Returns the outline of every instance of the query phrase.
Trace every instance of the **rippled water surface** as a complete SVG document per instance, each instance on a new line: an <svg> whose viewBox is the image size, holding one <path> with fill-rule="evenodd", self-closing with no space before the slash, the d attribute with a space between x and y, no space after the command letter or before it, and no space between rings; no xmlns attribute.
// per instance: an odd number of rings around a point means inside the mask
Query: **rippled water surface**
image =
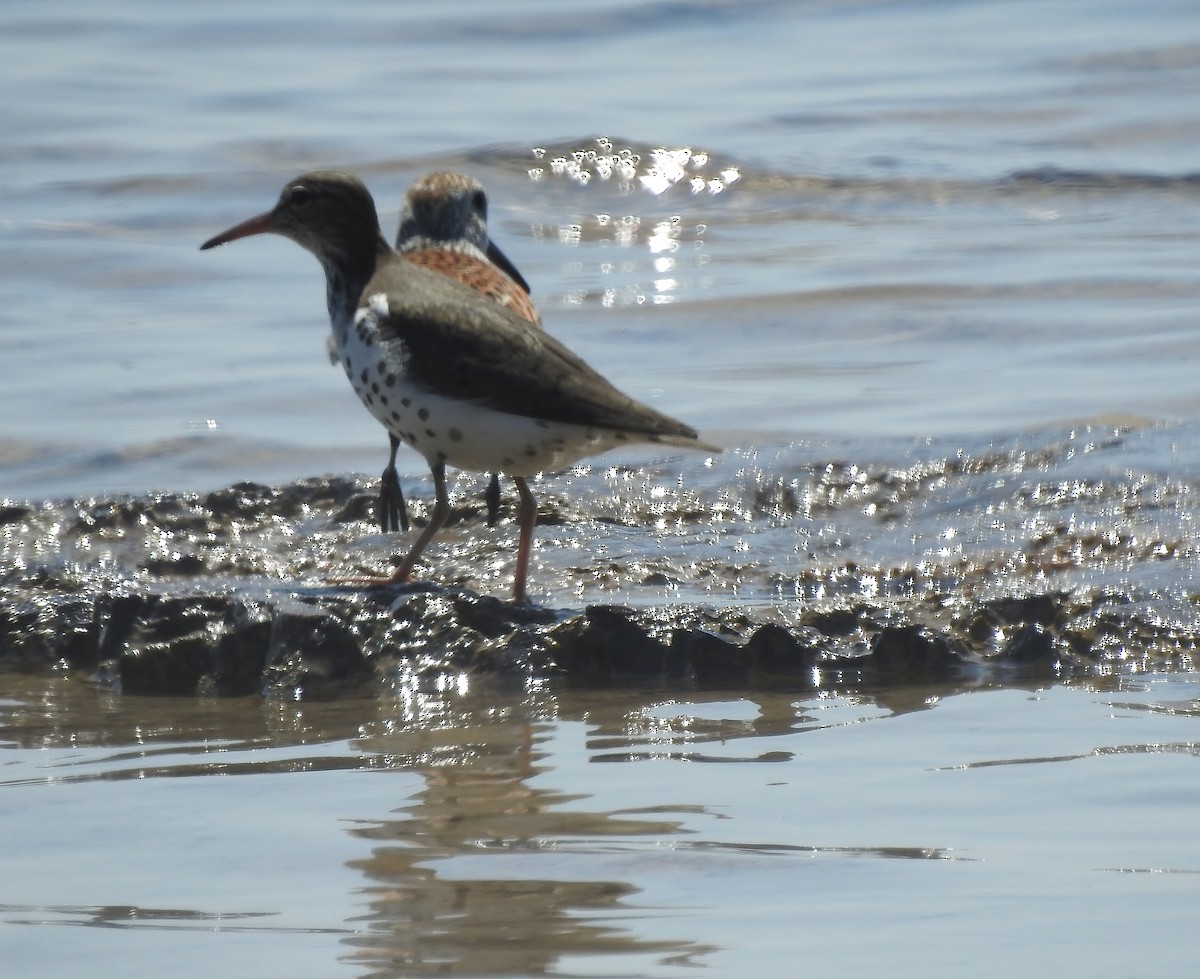
<svg viewBox="0 0 1200 979"><path fill-rule="evenodd" d="M1111 676L990 678L978 688L768 691L494 689L466 677L430 691L399 677L377 697L324 703L126 697L83 676L0 674L0 942L13 975L703 975L707 974L1158 975L1190 968L1200 856L1194 843L1196 522L1200 256L1200 21L1191 2L845 2L312 4L12 3L0 6L0 359L0 555L6 569L146 566L204 543L80 535L43 501L285 483L322 473L379 473L386 441L325 357L323 285L315 262L286 240L261 238L201 255L200 241L271 204L286 178L320 165L354 169L370 183L390 230L407 184L429 169L465 169L489 188L492 233L530 282L547 327L628 392L697 426L727 450L711 460L635 452L544 479L534 590L543 603L704 601L804 608L853 596L954 610L964 597L1089 588L1161 627L1126 639ZM281 522L271 546L288 568L382 561L398 545L363 522L335 529ZM468 524L436 550L445 579L501 594L507 566L461 544L486 532ZM421 458L405 452L400 465L418 513L429 491ZM567 512L567 497L591 508L590 524ZM460 503L477 493L467 476L454 485ZM490 532L502 556L513 529Z"/></svg>
<svg viewBox="0 0 1200 979"><path fill-rule="evenodd" d="M791 975L797 967L834 974L885 974L910 961L925 975L1159 974L1188 968L1200 849L1194 841L1197 689L1192 677L1149 676L1133 682L1042 687L895 689L875 695L580 693L457 691L312 704L114 698L70 681L18 686L3 704L0 830L9 841L0 923L13 975L115 975L139 972L208 977L216 964L240 974L289 975Z"/></svg>
<svg viewBox="0 0 1200 979"><path fill-rule="evenodd" d="M1164 421L1195 415L1196 112L1185 98L1200 76L1195 19L1189 3L1159 4L1152 19L1136 4L1053 3L609 4L444 4L420 12L377 3L165 11L157 4L6 4L3 38L8 96L0 110L9 137L0 153L0 247L5 283L0 491L10 496L194 488L380 466L380 434L323 354L323 286L312 259L282 239L256 239L203 255L195 249L210 234L270 205L286 177L316 165L354 168L370 182L389 227L407 183L432 167L466 168L491 190L493 233L531 282L547 326L625 388L733 446L811 438L1013 435L1034 426L1129 414ZM417 478L424 463L405 452L402 465Z"/></svg>

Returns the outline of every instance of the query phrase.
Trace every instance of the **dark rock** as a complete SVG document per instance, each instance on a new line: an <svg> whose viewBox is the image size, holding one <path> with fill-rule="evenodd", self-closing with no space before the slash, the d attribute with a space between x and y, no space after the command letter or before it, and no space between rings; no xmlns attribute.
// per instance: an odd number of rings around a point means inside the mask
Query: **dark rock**
<svg viewBox="0 0 1200 979"><path fill-rule="evenodd" d="M363 654L360 641L347 624L334 614L316 607L309 608L298 607L277 611L272 621L266 654L265 680L267 685L300 690L311 695L326 696L372 673L370 664Z"/></svg>
<svg viewBox="0 0 1200 979"><path fill-rule="evenodd" d="M1031 624L1048 627L1054 625L1063 617L1067 596L1063 594L1047 593L997 599L983 604L981 611L997 622L1008 624Z"/></svg>
<svg viewBox="0 0 1200 979"><path fill-rule="evenodd" d="M1023 625L1014 633L1005 646L1001 654L1002 658L1011 662L1023 665L1042 664L1051 666L1059 654L1053 635L1050 630L1039 624Z"/></svg>
<svg viewBox="0 0 1200 979"><path fill-rule="evenodd" d="M39 620L39 608L32 600L17 600L7 604L0 611L0 630L4 631L0 639L0 658L11 668L24 669L36 665L40 660L50 665L53 661L38 639L42 632Z"/></svg>
<svg viewBox="0 0 1200 979"><path fill-rule="evenodd" d="M251 482L242 482L210 493L204 500L204 505L216 518L227 519L233 517L253 515L261 511L274 500L275 492L271 487Z"/></svg>
<svg viewBox="0 0 1200 979"><path fill-rule="evenodd" d="M223 595L197 596L154 596L154 601L145 601L136 610L123 640L123 648L117 657L121 687L125 692L168 695L193 694L200 691L202 679L211 672L214 643L214 622L223 618L229 604Z"/></svg>
<svg viewBox="0 0 1200 979"><path fill-rule="evenodd" d="M307 508L332 509L344 506L355 497L361 495L377 499L377 493L360 494L358 484L354 479L342 476L326 476L304 479L279 488L271 501L271 515L295 516Z"/></svg>
<svg viewBox="0 0 1200 979"><path fill-rule="evenodd" d="M152 642L131 646L120 658L118 672L122 691L130 694L191 695L200 692L202 679L208 671L212 646L210 638L201 633L192 633L166 641Z"/></svg>
<svg viewBox="0 0 1200 979"><path fill-rule="evenodd" d="M876 675L896 679L904 677L940 678L962 670L965 660L955 653L947 639L932 632L923 626L905 625L884 628L876 634L871 644L870 661L866 668Z"/></svg>
<svg viewBox="0 0 1200 979"><path fill-rule="evenodd" d="M378 504L378 494L360 493L353 496L338 510L333 514L332 521L336 524L344 524L359 521L379 523L379 519L376 513L376 508Z"/></svg>
<svg viewBox="0 0 1200 979"><path fill-rule="evenodd" d="M652 634L637 611L619 606L589 606L584 615L573 617L550 631L549 644L561 669L571 676L594 676L608 678L656 678L681 675L684 665L677 656L673 656L671 647Z"/></svg>
<svg viewBox="0 0 1200 979"><path fill-rule="evenodd" d="M241 696L261 692L264 686L265 669L270 649L273 625L271 613L256 602L238 602L231 605L226 616L225 626L213 649L212 676L214 692L226 696Z"/></svg>
<svg viewBox="0 0 1200 979"><path fill-rule="evenodd" d="M51 657L56 660L62 660L74 668L94 668L100 660L100 624L97 618L95 602L86 596L66 595L51 595L44 598L46 604L41 617L44 633L52 642Z"/></svg>
<svg viewBox="0 0 1200 979"><path fill-rule="evenodd" d="M727 638L702 628L676 630L672 638L671 651L676 661L685 661L688 669L701 688L742 684L748 681L753 671L754 663L744 644L732 642Z"/></svg>
<svg viewBox="0 0 1200 979"><path fill-rule="evenodd" d="M205 569L205 562L196 555L184 554L176 554L166 557L149 559L143 563L142 567L150 573L162 576L193 576Z"/></svg>
<svg viewBox="0 0 1200 979"><path fill-rule="evenodd" d="M32 508L28 506L9 504L2 504L0 507L0 526L4 526L10 524L15 523L23 519L32 513Z"/></svg>
<svg viewBox="0 0 1200 979"><path fill-rule="evenodd" d="M76 520L77 527L81 530L97 532L127 529L136 526L147 512L148 500L133 498L115 498L115 499L96 501L83 508L77 513Z"/></svg>
<svg viewBox="0 0 1200 979"><path fill-rule="evenodd" d="M804 612L801 617L801 624L812 628L827 636L832 635L847 636L858 630L860 626L860 609L856 607L824 610L809 610Z"/></svg>
<svg viewBox="0 0 1200 979"><path fill-rule="evenodd" d="M139 616L157 602L157 596L145 593L127 592L106 592L97 598L97 617L102 623L99 640L98 660L103 661L118 659L125 650L127 641Z"/></svg>
<svg viewBox="0 0 1200 979"><path fill-rule="evenodd" d="M454 609L459 621L484 635L493 638L511 634L514 630L524 626L548 625L556 622L559 617L553 610L532 605L518 605L490 596L485 596L469 592L461 592L454 596Z"/></svg>
<svg viewBox="0 0 1200 979"><path fill-rule="evenodd" d="M819 658L819 646L815 637L820 635L815 630L804 628L790 630L774 623L767 623L756 630L747 643L746 651L752 657L758 671L765 674L794 674L811 670Z"/></svg>

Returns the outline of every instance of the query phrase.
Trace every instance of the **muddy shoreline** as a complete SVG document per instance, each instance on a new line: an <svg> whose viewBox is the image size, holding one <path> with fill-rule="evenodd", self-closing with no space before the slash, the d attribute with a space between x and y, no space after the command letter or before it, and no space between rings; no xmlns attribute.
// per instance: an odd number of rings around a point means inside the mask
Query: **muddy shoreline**
<svg viewBox="0 0 1200 979"><path fill-rule="evenodd" d="M819 603L752 598L625 604L619 599L514 606L479 589L447 582L362 590L326 585L319 571L325 553L369 526L374 495L371 482L332 476L276 487L242 484L205 495L163 494L31 505L8 503L0 511L9 556L0 572L0 670L77 672L128 694L240 696L284 691L297 696L335 696L404 674L421 684L463 671L524 681L547 679L573 684L627 683L736 688L785 684L801 689L850 689L949 680L971 684L1006 677L1060 678L1071 674L1191 669L1200 627L1194 602L1169 595L1045 578L1023 581L999 596L964 581L868 598L833 591ZM483 522L482 502L475 493L459 494L456 521L465 527L455 558L466 566L486 561L491 541L473 528ZM596 524L551 496L542 503L542 524ZM665 575L713 574L713 567L682 561ZM612 561L589 568L571 556L573 572L585 578L611 570ZM845 575L844 563L809 577ZM644 581L665 573L640 569ZM380 545L396 551L395 538Z"/></svg>

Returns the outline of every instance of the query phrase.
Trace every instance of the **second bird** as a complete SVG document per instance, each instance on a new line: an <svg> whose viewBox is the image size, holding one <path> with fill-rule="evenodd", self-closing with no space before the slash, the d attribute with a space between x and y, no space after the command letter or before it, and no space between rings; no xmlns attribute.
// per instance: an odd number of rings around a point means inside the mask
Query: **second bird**
<svg viewBox="0 0 1200 979"><path fill-rule="evenodd" d="M387 430L426 456L434 479L436 503L428 523L394 573L377 583L406 583L424 550L450 514L445 465L478 472L503 472L513 477L520 497L518 547L512 594L515 602L527 602L528 563L538 510L526 478L630 442L648 442L713 451L691 427L623 394L571 351L529 321L454 278L414 264L392 248L382 236L373 197L357 177L337 171L318 171L290 180L273 209L239 224L201 245L202 249L270 231L290 238L314 254L324 267L333 338L359 400Z"/></svg>
<svg viewBox="0 0 1200 979"><path fill-rule="evenodd" d="M417 180L405 195L396 241L396 249L413 263L454 278L539 326L541 320L531 300L526 280L489 236L487 220L488 200L482 185L472 177L454 172L433 172ZM389 432L390 458L380 480L379 517L383 531L408 529L406 508L395 464L400 439ZM493 473L486 494L489 527L496 521L500 499L499 481ZM338 364L342 363L332 334L329 339L331 359Z"/></svg>

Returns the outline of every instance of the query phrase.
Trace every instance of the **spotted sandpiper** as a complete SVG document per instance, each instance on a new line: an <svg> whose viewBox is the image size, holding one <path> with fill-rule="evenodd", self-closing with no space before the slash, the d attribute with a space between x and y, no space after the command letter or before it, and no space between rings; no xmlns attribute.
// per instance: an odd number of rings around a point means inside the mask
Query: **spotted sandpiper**
<svg viewBox="0 0 1200 979"><path fill-rule="evenodd" d="M435 505L428 522L392 576L371 583L409 582L417 562L450 513L444 467L510 474L520 497L518 545L512 595L514 602L527 602L528 565L537 512L526 478L630 442L647 442L713 451L691 427L625 395L553 337L525 319L463 283L407 260L382 237L374 200L360 179L339 171L317 171L290 180L272 209L235 226L202 244L202 249L270 231L290 238L317 256L326 273L327 303L335 342L355 391L373 416L391 433L424 454L435 482Z"/></svg>
<svg viewBox="0 0 1200 979"><path fill-rule="evenodd" d="M395 247L412 262L459 280L540 327L540 318L529 296L529 287L524 278L489 236L487 224L488 197L478 180L458 172L433 172L417 180L406 192ZM395 463L400 440L389 432L390 449L388 463L381 476L378 510L383 531L408 529L407 513ZM485 494L489 527L497 520L500 497L499 480L493 472ZM332 334L329 341L331 361L341 362Z"/></svg>

